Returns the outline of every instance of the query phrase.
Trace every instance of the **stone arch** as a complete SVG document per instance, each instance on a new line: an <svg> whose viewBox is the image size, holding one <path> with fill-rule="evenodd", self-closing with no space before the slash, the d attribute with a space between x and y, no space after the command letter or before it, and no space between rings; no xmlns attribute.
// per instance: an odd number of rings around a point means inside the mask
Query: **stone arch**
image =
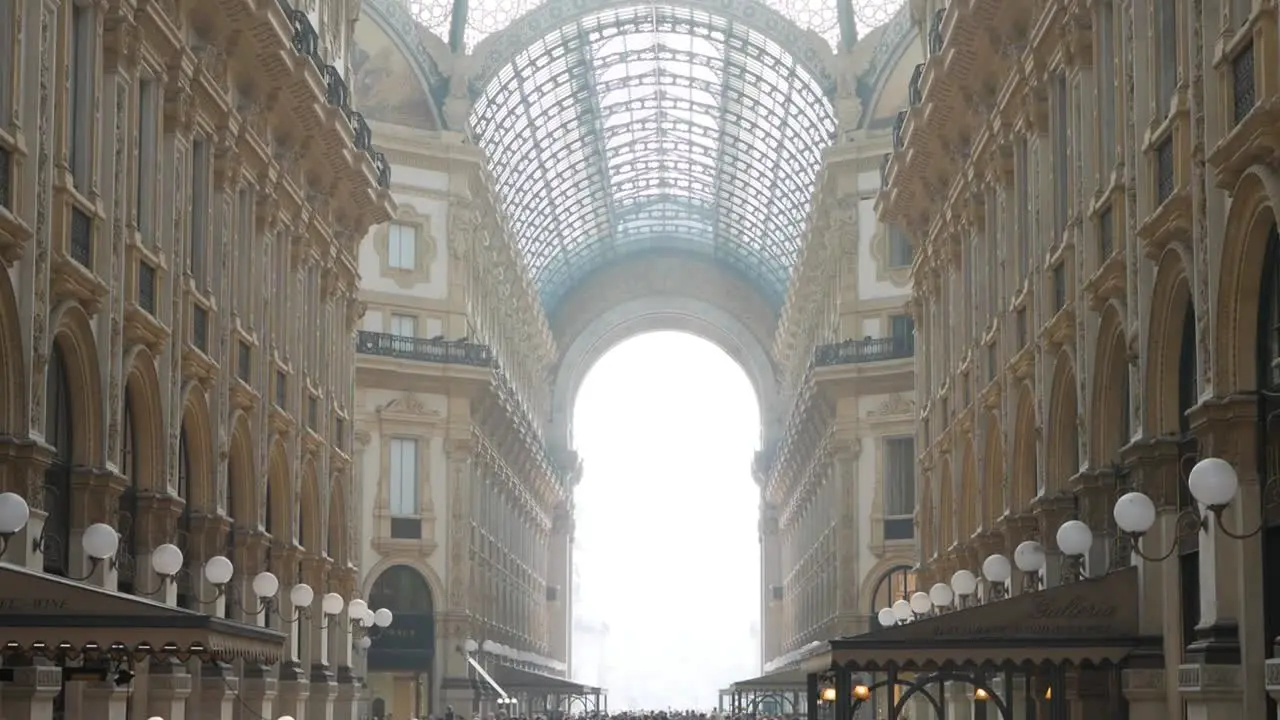
<svg viewBox="0 0 1280 720"><path fill-rule="evenodd" d="M22 336L23 327L12 280L6 267L0 274L0 432L21 438L27 434L29 415L27 411L25 384L29 379Z"/></svg>
<svg viewBox="0 0 1280 720"><path fill-rule="evenodd" d="M153 354L140 344L127 352L123 362L126 370L124 403L128 405L128 413L121 407L121 424L122 452L136 451L132 459L133 475L130 480L136 490L162 492L167 490L164 470L165 440L162 397ZM132 434L134 449L123 448L123 439L126 435L125 421L133 424L127 431Z"/></svg>
<svg viewBox="0 0 1280 720"><path fill-rule="evenodd" d="M1119 451L1129 441L1131 392L1129 380L1129 368L1124 316L1115 303L1108 303L1102 311L1096 343L1090 417L1091 449L1090 463L1097 468L1118 461Z"/></svg>
<svg viewBox="0 0 1280 720"><path fill-rule="evenodd" d="M546 0L499 31L490 35L478 43L470 57L469 84L483 88L505 67L551 32L586 18L619 8L634 7L634 0L595 0L585 3L574 0ZM664 5L696 9L750 28L776 43L794 57L795 61L830 94L836 89L836 80L831 70L835 61L835 55L828 43L815 33L805 31L783 14L763 3L751 1L726 3L715 0L675 0Z"/></svg>
<svg viewBox="0 0 1280 720"><path fill-rule="evenodd" d="M1160 257L1156 267L1151 300L1151 315L1148 329L1143 410L1143 431L1148 436L1172 435L1180 433L1179 382L1179 370L1184 320L1188 308L1193 307L1190 282L1184 257L1180 251L1169 247Z"/></svg>
<svg viewBox="0 0 1280 720"><path fill-rule="evenodd" d="M983 508L982 519L984 529L991 529L1004 511L1005 501L1005 462L1003 446L1002 430L997 415L990 411L984 414L984 429L985 433L983 486L981 492Z"/></svg>
<svg viewBox="0 0 1280 720"><path fill-rule="evenodd" d="M961 513L960 531L959 535L962 541L966 540L981 528L982 519L980 509L981 496L979 491L976 459L973 445L975 438L969 437L965 439L961 470L961 496L959 506Z"/></svg>
<svg viewBox="0 0 1280 720"><path fill-rule="evenodd" d="M1045 486L1048 493L1055 493L1066 489L1070 478L1074 477L1080 470L1079 423L1079 403L1074 360L1066 349L1061 349L1057 355L1054 365L1054 373L1050 388L1047 459Z"/></svg>
<svg viewBox="0 0 1280 720"><path fill-rule="evenodd" d="M438 573L418 557L384 557L377 562L367 573L361 588L361 597L370 598L377 580L390 570L396 567L405 567L415 571L424 579L431 593L434 608L437 612L442 609L441 602L446 597L445 586Z"/></svg>
<svg viewBox="0 0 1280 720"><path fill-rule="evenodd" d="M1226 220L1216 303L1214 382L1215 392L1220 396L1257 390L1258 376L1258 311L1269 236L1278 221L1276 208L1280 207L1280 173L1256 164L1244 173L1235 186Z"/></svg>
<svg viewBox="0 0 1280 720"><path fill-rule="evenodd" d="M317 474L314 462L310 457L304 462L302 467L297 517L296 540L309 554L318 554L323 550L322 535L324 516L321 515L320 496Z"/></svg>
<svg viewBox="0 0 1280 720"><path fill-rule="evenodd" d="M1039 471L1037 459L1037 447L1038 425L1035 420L1035 409L1032 391L1029 385L1022 383L1019 388L1015 413L1012 474L1010 479L1011 495L1010 508L1025 508L1039 493Z"/></svg>
<svg viewBox="0 0 1280 720"><path fill-rule="evenodd" d="M186 497L193 510L213 514L216 510L218 489L216 485L212 425L206 395L202 386L192 380L184 389L181 432L185 443L186 458L188 466ZM175 485L172 490L179 490Z"/></svg>
<svg viewBox="0 0 1280 720"><path fill-rule="evenodd" d="M572 414L578 391L584 378L597 361L620 342L636 335L658 330L675 330L688 332L716 344L743 367L756 392L763 432L768 438L770 421L775 417L777 389L773 364L768 350L741 321L725 310L702 300L670 296L650 296L621 303L598 315L568 342L554 376L550 433L554 445L572 449Z"/></svg>
<svg viewBox="0 0 1280 720"><path fill-rule="evenodd" d="M867 613L873 616L881 609L892 603L881 603L886 599L885 587L889 586L888 595L896 598L904 589L909 593L915 590L917 581L914 566L914 559L908 555L889 557L881 560L863 577L860 595L863 606Z"/></svg>
<svg viewBox="0 0 1280 720"><path fill-rule="evenodd" d="M223 499L226 503L224 510L233 519L255 525L258 505L258 490L256 481L254 446L249 417L242 411L236 410L230 420L231 433L230 448L228 459L227 479L228 497Z"/></svg>
<svg viewBox="0 0 1280 720"><path fill-rule="evenodd" d="M952 458L945 454L942 458L938 507L939 517L939 527L938 548L939 552L944 552L954 544L957 540L956 530L955 526L957 513L953 498L954 494L953 486L954 482L953 475L951 468Z"/></svg>
<svg viewBox="0 0 1280 720"><path fill-rule="evenodd" d="M74 464L95 467L100 465L103 457L102 445L104 424L102 382L95 337L89 317L81 306L74 301L67 301L56 309L50 319L50 326L54 328L52 340L62 357L67 374L67 380L72 406L72 460Z"/></svg>
<svg viewBox="0 0 1280 720"><path fill-rule="evenodd" d="M264 528L277 543L288 543L294 540L292 522L293 517L292 506L293 500L291 491L290 471L286 447L282 438L276 437L272 442L268 457L265 497L262 504L261 519Z"/></svg>

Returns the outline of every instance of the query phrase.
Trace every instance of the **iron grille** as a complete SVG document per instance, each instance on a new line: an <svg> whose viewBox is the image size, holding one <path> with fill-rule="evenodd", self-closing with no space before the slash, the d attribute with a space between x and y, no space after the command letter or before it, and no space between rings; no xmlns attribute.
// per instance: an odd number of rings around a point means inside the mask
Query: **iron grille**
<svg viewBox="0 0 1280 720"><path fill-rule="evenodd" d="M12 206L11 187L11 152L6 148L0 147L0 205L7 208Z"/></svg>
<svg viewBox="0 0 1280 720"><path fill-rule="evenodd" d="M946 6L935 10L928 35L931 54L936 54L941 52L945 39L942 29L943 21L945 16Z"/></svg>
<svg viewBox="0 0 1280 720"><path fill-rule="evenodd" d="M156 312L156 269L149 263L145 261L139 261L137 294L139 307L154 316Z"/></svg>
<svg viewBox="0 0 1280 720"><path fill-rule="evenodd" d="M903 131L908 110L903 109L899 111L895 118L892 130L893 143L894 149L901 149L903 146Z"/></svg>
<svg viewBox="0 0 1280 720"><path fill-rule="evenodd" d="M836 343L821 345L815 348L814 364L820 367L862 363L907 358L914 356L914 336L907 335L855 340L851 339Z"/></svg>
<svg viewBox="0 0 1280 720"><path fill-rule="evenodd" d="M1236 124L1240 123L1256 105L1256 88L1254 68L1254 49L1251 41L1241 49L1231 62L1233 105L1233 119Z"/></svg>
<svg viewBox="0 0 1280 720"><path fill-rule="evenodd" d="M192 309L192 344L203 353L207 354L208 350L208 312L204 307L198 304L193 304Z"/></svg>
<svg viewBox="0 0 1280 720"><path fill-rule="evenodd" d="M1114 240L1113 213L1109 205L1099 212L1098 221L1099 255L1100 264L1108 260L1115 251Z"/></svg>
<svg viewBox="0 0 1280 720"><path fill-rule="evenodd" d="M78 207L72 206L70 213L70 229L69 246L71 258L85 268L92 268L93 225L92 218Z"/></svg>
<svg viewBox="0 0 1280 720"><path fill-rule="evenodd" d="M462 341L451 341L439 339L413 338L386 333L359 331L357 337L357 353L447 364L458 364L479 367L491 367L494 363L492 352L486 345Z"/></svg>
<svg viewBox="0 0 1280 720"><path fill-rule="evenodd" d="M919 63L914 68L910 79L908 88L909 92L909 103L914 106L922 103L922 90L921 86L924 69L924 63Z"/></svg>
<svg viewBox="0 0 1280 720"><path fill-rule="evenodd" d="M237 373L239 378L244 382L249 383L251 379L252 361L252 349L250 345L243 341L238 342L238 352Z"/></svg>
<svg viewBox="0 0 1280 720"><path fill-rule="evenodd" d="M1161 205L1172 196L1175 184L1174 154L1172 137L1167 137L1155 149L1155 171L1156 197L1157 205Z"/></svg>

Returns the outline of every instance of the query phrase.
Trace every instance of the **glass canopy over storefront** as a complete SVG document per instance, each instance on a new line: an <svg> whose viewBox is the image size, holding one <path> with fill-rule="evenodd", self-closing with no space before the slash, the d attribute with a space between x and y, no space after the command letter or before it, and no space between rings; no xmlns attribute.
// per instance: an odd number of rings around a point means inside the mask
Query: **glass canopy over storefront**
<svg viewBox="0 0 1280 720"><path fill-rule="evenodd" d="M780 308L798 255L823 154L836 135L834 54L852 46L860 31L886 23L901 6L900 0L693 0L635 3L599 0L408 0L411 14L458 52L477 53L467 78L472 103L468 131L486 153L506 217L548 313L588 274L617 260L652 251L672 251L713 259L748 279L767 301Z"/></svg>

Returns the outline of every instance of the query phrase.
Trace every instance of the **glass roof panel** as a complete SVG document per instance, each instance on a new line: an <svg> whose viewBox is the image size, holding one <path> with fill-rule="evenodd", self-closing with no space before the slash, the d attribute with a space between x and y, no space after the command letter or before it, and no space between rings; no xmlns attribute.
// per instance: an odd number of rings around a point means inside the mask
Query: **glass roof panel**
<svg viewBox="0 0 1280 720"><path fill-rule="evenodd" d="M453 0L405 0L405 5L412 17L442 40L448 42L451 24L452 12L454 4Z"/></svg>
<svg viewBox="0 0 1280 720"><path fill-rule="evenodd" d="M505 29L525 14L549 0L468 0L467 24L464 36L467 49L472 49L487 36ZM761 4L771 8L793 22L803 30L816 32L833 47L837 47L840 39L840 29L838 5L842 0L761 0ZM887 21L901 4L903 0L852 0L860 28L868 29ZM409 0L410 3L419 3L442 8L446 16L453 0ZM864 13L869 17L884 17L870 26L864 22ZM885 12L879 5L893 4L892 10ZM868 5L866 13L860 12L859 5ZM448 37L448 25L446 20L443 37Z"/></svg>
<svg viewBox="0 0 1280 720"><path fill-rule="evenodd" d="M607 10L549 33L503 68L475 101L471 127L487 154L504 206L531 273L549 309L585 274L623 255L644 249L683 248L718 258L755 281L766 296L780 305L801 237L823 151L831 143L835 128L834 110L819 84L781 47L755 31L699 10L650 6Z"/></svg>

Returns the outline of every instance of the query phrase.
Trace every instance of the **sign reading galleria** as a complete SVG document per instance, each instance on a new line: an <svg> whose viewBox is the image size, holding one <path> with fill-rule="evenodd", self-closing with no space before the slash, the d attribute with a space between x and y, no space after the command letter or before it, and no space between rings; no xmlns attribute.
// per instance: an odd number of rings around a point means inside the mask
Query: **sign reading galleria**
<svg viewBox="0 0 1280 720"><path fill-rule="evenodd" d="M1103 636L1116 631L1115 621L1121 613L1118 604L1074 594L1063 599L1032 594L1026 599L1029 611L1021 616L1008 614L988 619L979 617L965 622L958 617L950 618L959 622L938 622L930 634L935 637L1094 637Z"/></svg>

